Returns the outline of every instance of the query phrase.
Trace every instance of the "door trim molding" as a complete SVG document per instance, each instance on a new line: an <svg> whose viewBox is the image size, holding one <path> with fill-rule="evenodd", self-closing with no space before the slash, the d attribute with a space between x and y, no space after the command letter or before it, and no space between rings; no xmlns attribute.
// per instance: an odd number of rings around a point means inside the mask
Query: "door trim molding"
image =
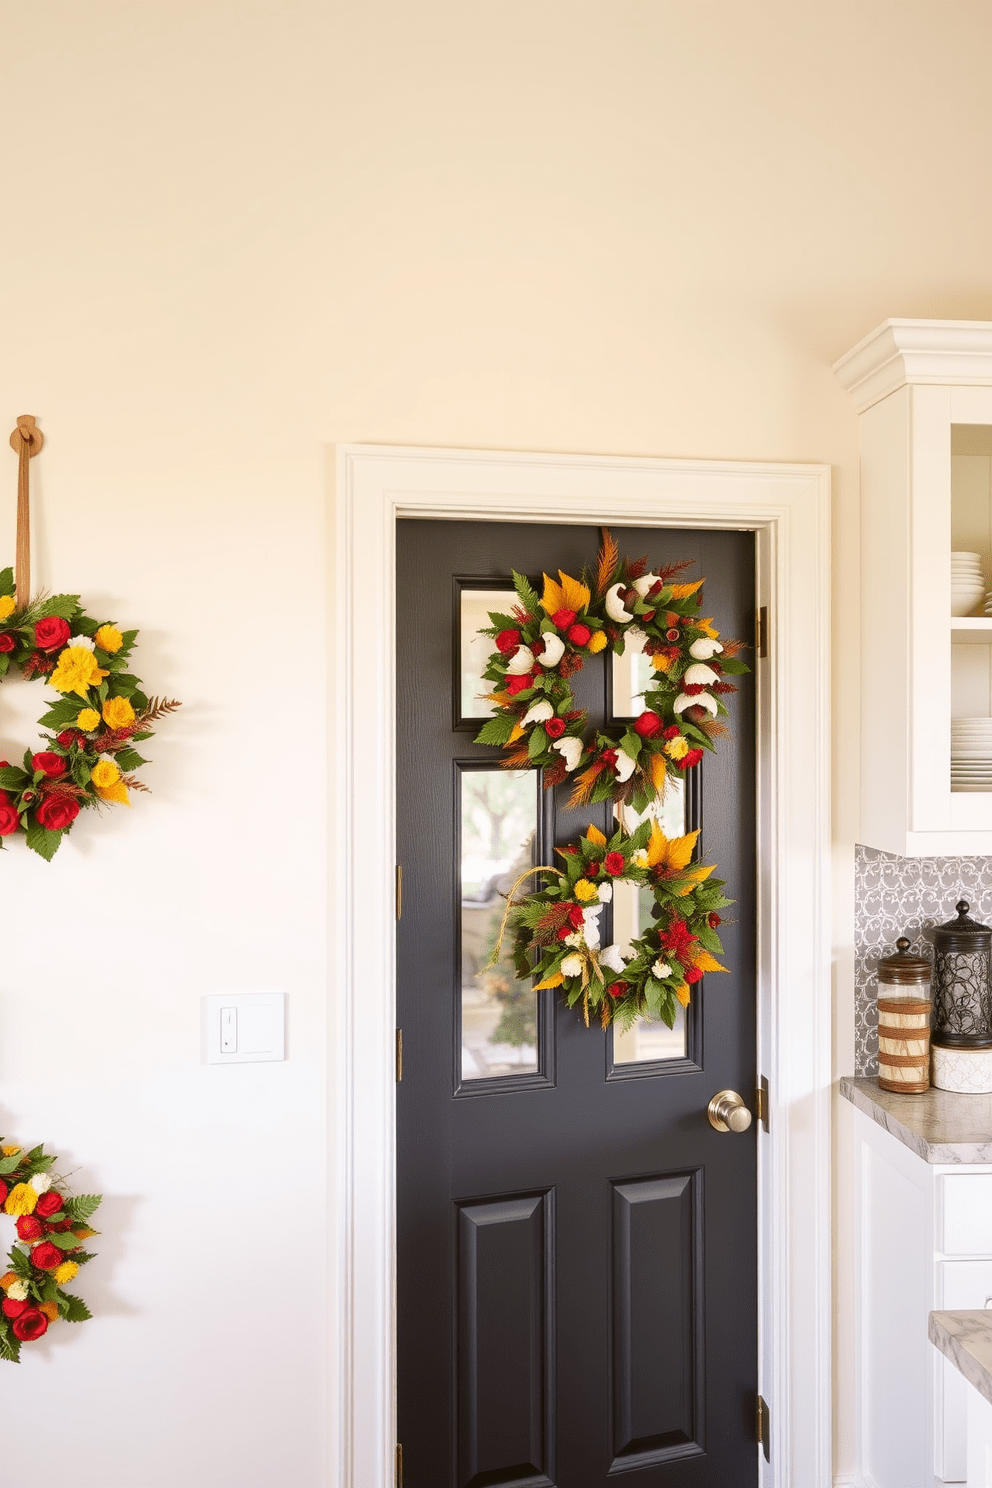
<svg viewBox="0 0 992 1488"><path fill-rule="evenodd" d="M757 533L757 604L769 607L770 656L756 664L757 758L758 1067L770 1081L770 1132L758 1136L760 1389L772 1408L771 1467L760 1457L763 1488L828 1488L832 1480L830 1134L831 1052L829 718L829 470L828 466L626 458L348 445L338 447L332 565L335 724L332 793L337 845L331 911L336 1142L332 1230L337 1242L338 1312L332 1364L340 1488L389 1488L395 1457L394 917L395 769L395 521L400 517L734 528Z"/></svg>

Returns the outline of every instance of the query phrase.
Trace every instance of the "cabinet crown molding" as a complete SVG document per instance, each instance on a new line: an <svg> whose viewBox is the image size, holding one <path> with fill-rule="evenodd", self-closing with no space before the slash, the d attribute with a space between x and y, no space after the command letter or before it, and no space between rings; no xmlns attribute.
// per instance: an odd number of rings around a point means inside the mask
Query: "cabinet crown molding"
<svg viewBox="0 0 992 1488"><path fill-rule="evenodd" d="M834 370L842 386L853 395L859 414L906 384L992 385L992 322L890 318L884 321L834 364Z"/></svg>

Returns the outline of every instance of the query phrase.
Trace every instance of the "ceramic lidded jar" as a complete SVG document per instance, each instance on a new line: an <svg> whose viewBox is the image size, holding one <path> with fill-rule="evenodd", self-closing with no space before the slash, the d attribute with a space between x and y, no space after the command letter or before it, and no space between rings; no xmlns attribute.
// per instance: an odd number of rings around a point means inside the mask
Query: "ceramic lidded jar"
<svg viewBox="0 0 992 1488"><path fill-rule="evenodd" d="M937 1088L963 1093L992 1093L992 929L968 918L969 903L962 900L956 906L957 918L933 930L935 953L934 978L934 1010L932 1044L932 1082Z"/></svg>
<svg viewBox="0 0 992 1488"><path fill-rule="evenodd" d="M910 940L902 936L897 942L897 953L879 960L877 990L879 1048L878 1061L878 1081L880 1089L913 1094L925 1092L930 1086L930 1024L931 1010L930 989L931 967L927 959L910 953Z"/></svg>

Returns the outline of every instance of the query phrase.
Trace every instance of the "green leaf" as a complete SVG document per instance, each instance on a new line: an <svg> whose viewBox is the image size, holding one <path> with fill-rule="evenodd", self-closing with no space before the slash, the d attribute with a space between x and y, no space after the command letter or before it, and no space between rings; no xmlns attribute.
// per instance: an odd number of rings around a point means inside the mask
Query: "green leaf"
<svg viewBox="0 0 992 1488"><path fill-rule="evenodd" d="M474 742L487 745L502 746L507 743L516 721L513 715L506 713L501 713L486 721L475 738ZM134 767L124 764L122 757L118 756L123 767L127 769Z"/></svg>
<svg viewBox="0 0 992 1488"><path fill-rule="evenodd" d="M55 616L69 620L75 616L80 604L80 596L63 594L48 597L39 603L32 612L36 618Z"/></svg>
<svg viewBox="0 0 992 1488"><path fill-rule="evenodd" d="M75 1249L79 1246L79 1239L71 1233L67 1232L62 1234L54 1233L49 1233L45 1238L62 1251L67 1251Z"/></svg>
<svg viewBox="0 0 992 1488"><path fill-rule="evenodd" d="M19 1363L20 1343L9 1329L5 1319L0 1324L0 1360Z"/></svg>
<svg viewBox="0 0 992 1488"><path fill-rule="evenodd" d="M123 771L130 772L145 764L147 760L132 748L128 747L115 752L115 760Z"/></svg>
<svg viewBox="0 0 992 1488"><path fill-rule="evenodd" d="M47 861L51 861L60 846L64 835L64 831L49 831L35 822L31 822L26 829L26 838L27 846L41 856Z"/></svg>
<svg viewBox="0 0 992 1488"><path fill-rule="evenodd" d="M14 1171L20 1164L23 1159L23 1153L19 1152L16 1154L0 1159L0 1176L4 1176Z"/></svg>
<svg viewBox="0 0 992 1488"><path fill-rule="evenodd" d="M537 725L532 729L528 739L528 757L533 759L547 752L549 747L547 734L543 726Z"/></svg>
<svg viewBox="0 0 992 1488"><path fill-rule="evenodd" d="M748 673L751 669L742 661L738 658L731 657L726 659L722 658L718 658L722 672L729 675L736 675Z"/></svg>
<svg viewBox="0 0 992 1488"><path fill-rule="evenodd" d="M52 704L48 711L39 720L40 726L58 731L76 723L76 719L83 706L80 700L60 699Z"/></svg>
<svg viewBox="0 0 992 1488"><path fill-rule="evenodd" d="M15 583L13 567L9 566L0 571L0 595L14 595L15 591Z"/></svg>
<svg viewBox="0 0 992 1488"><path fill-rule="evenodd" d="M539 596L525 576L513 571L512 572L514 587L524 607L532 616L537 617L540 605Z"/></svg>
<svg viewBox="0 0 992 1488"><path fill-rule="evenodd" d="M62 1293L62 1301L65 1305L63 1312L61 1305L59 1310L66 1321L73 1322L82 1322L92 1318L92 1314L81 1298L70 1293Z"/></svg>
<svg viewBox="0 0 992 1488"><path fill-rule="evenodd" d="M519 630L521 621L509 615L498 612L490 612L489 617L492 622L492 628L497 633L507 630Z"/></svg>
<svg viewBox="0 0 992 1488"><path fill-rule="evenodd" d="M65 1199L64 1207L67 1215L75 1221L82 1222L87 1222L99 1206L102 1200L102 1195L84 1194Z"/></svg>

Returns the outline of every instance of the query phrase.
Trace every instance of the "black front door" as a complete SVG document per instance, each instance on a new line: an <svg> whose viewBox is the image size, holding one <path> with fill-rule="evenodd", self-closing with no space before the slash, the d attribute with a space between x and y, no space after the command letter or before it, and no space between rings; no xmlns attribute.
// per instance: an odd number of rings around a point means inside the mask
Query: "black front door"
<svg viewBox="0 0 992 1488"><path fill-rule="evenodd" d="M477 672L493 643L471 640L487 609L506 610L511 568L532 576L594 565L599 531L578 526L403 521L398 532L398 858L403 870L403 909L398 931L398 1024L403 1030L403 1075L398 1090L398 1406L405 1488L479 1488L507 1484L601 1488L620 1474L631 1488L745 1488L756 1483L756 1136L714 1131L705 1114L712 1095L731 1088L754 1106L755 1025L753 686L748 676L730 702L732 734L689 775L683 797L666 803L668 836L700 826L700 845L736 901L720 930L729 974L697 982L683 1023L639 1023L628 1035L583 1025L579 1012L517 980L505 959L487 970L507 890L519 873L592 824L611 831L609 803L569 811L567 786L543 793L536 772L501 770L498 751L472 743L482 712ZM706 610L723 636L744 636L753 622L754 538L739 532L614 529L622 553L660 563L693 559L688 578L705 577ZM589 659L572 681L577 702L600 727L638 711L636 661L616 662L606 654ZM634 886L610 906L614 939L634 938L645 909Z"/></svg>

